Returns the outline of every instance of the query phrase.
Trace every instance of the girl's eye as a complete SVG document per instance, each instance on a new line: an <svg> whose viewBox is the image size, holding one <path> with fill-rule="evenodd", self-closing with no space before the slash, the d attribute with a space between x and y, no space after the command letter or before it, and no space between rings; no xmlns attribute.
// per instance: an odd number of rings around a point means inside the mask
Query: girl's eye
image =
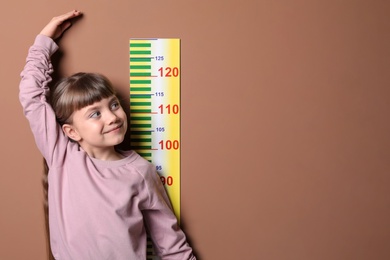
<svg viewBox="0 0 390 260"><path fill-rule="evenodd" d="M111 109L114 110L118 109L120 105L119 106L119 102L113 102L111 105Z"/></svg>
<svg viewBox="0 0 390 260"><path fill-rule="evenodd" d="M98 111L94 112L90 115L90 118L95 118L100 116L102 114Z"/></svg>

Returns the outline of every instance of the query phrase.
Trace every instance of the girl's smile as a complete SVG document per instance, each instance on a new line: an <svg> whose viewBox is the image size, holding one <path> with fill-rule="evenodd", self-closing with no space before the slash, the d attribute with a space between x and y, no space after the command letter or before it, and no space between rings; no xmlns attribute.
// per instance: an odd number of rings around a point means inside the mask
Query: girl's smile
<svg viewBox="0 0 390 260"><path fill-rule="evenodd" d="M116 133L119 132L119 131L123 125L124 124L121 124L115 127L110 130L106 131L104 134L112 133Z"/></svg>

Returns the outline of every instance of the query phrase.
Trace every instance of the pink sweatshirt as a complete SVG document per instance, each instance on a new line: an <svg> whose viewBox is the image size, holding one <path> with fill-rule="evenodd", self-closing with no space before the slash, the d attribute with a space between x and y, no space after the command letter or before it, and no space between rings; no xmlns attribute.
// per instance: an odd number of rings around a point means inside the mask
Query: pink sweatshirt
<svg viewBox="0 0 390 260"><path fill-rule="evenodd" d="M48 196L49 210L50 241L53 255L56 259L75 260L98 260L102 259L127 260L146 259L146 227L154 243L156 251L162 259L175 259L179 260L194 259L191 247L187 244L185 235L179 227L164 188L153 166L133 151L123 152L126 158L116 161L103 161L89 157L87 153L81 149L77 143L72 142L65 136L56 120L54 112L48 103L46 96L49 91L48 84L51 80L50 74L53 70L50 60L51 55L59 48L50 37L38 35L33 46L29 50L25 67L21 75L22 79L20 85L20 100L26 116L29 121L37 145L49 165L49 192Z"/></svg>

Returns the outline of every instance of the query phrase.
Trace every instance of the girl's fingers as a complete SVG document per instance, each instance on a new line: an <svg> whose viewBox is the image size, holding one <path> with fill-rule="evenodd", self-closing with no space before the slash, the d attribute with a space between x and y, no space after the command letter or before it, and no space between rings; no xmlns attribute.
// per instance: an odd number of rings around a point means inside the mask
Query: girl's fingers
<svg viewBox="0 0 390 260"><path fill-rule="evenodd" d="M62 32L61 33L68 29L71 25L71 22L67 21L65 23L64 21L61 25L61 30Z"/></svg>
<svg viewBox="0 0 390 260"><path fill-rule="evenodd" d="M69 19L73 18L80 15L81 13L80 11L74 10L72 11L71 11L65 14L55 17L54 20L55 20L60 24L65 21Z"/></svg>
<svg viewBox="0 0 390 260"><path fill-rule="evenodd" d="M61 18L63 20L69 19L77 16L81 14L81 12L76 10L72 10L74 11L71 11L62 15L59 16L59 18Z"/></svg>

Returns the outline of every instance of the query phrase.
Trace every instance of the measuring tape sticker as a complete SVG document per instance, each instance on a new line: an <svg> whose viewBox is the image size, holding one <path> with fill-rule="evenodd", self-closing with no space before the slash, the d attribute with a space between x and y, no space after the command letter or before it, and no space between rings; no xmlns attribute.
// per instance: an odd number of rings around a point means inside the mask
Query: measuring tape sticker
<svg viewBox="0 0 390 260"><path fill-rule="evenodd" d="M171 202L176 216L180 220L180 107L180 39L130 39L129 45L130 57L130 129L131 147L147 160L154 164L163 184L164 184Z"/></svg>
<svg viewBox="0 0 390 260"><path fill-rule="evenodd" d="M157 171L170 199L176 217L180 222L180 104L180 39L130 39L129 45L130 59L130 135L131 147L146 159L155 165ZM148 238L147 253L147 260L155 260L159 259L155 254L153 250L151 240Z"/></svg>

